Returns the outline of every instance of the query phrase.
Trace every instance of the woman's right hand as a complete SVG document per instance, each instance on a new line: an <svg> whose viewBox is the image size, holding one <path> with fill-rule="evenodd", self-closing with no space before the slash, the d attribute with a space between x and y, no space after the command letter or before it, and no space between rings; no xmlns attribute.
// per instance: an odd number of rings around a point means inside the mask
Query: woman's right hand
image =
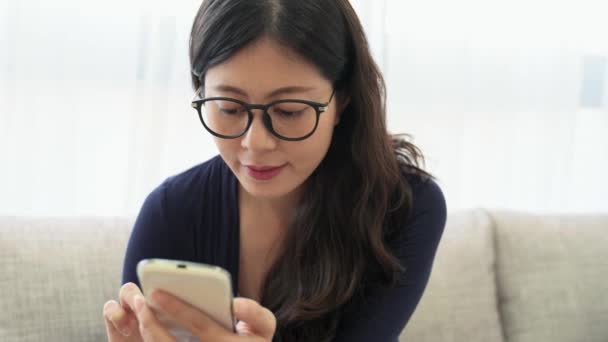
<svg viewBox="0 0 608 342"><path fill-rule="evenodd" d="M135 311L134 300L137 295L143 295L138 286L133 283L126 283L120 288L119 295L119 303L114 300L111 300L105 303L103 309L103 314L105 322L106 330L109 342L143 342L139 329L139 323Z"/></svg>

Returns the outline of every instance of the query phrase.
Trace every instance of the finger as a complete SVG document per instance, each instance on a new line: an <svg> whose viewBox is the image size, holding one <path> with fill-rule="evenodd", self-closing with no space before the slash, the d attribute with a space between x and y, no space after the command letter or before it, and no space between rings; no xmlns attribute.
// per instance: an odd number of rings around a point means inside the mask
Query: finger
<svg viewBox="0 0 608 342"><path fill-rule="evenodd" d="M135 333L138 334L138 325L137 318L135 314L134 299L136 295L142 295L142 292L136 284L129 282L120 287L119 296L120 306L122 309L122 314L118 314L114 320L116 327L126 335Z"/></svg>
<svg viewBox="0 0 608 342"><path fill-rule="evenodd" d="M222 326L203 312L175 296L160 290L155 290L150 295L150 299L159 310L170 318L176 323L189 331L203 341L214 341L224 339L228 339L233 336L232 332Z"/></svg>
<svg viewBox="0 0 608 342"><path fill-rule="evenodd" d="M119 297L120 303L123 308L127 312L135 312L134 303L134 299L136 295L142 295L142 292L136 284L129 282L121 286L119 293Z"/></svg>
<svg viewBox="0 0 608 342"><path fill-rule="evenodd" d="M112 300L105 303L103 310L103 314L106 320L112 324L114 328L124 336L129 336L132 334L133 330L137 328L137 323L133 321L135 321L134 317L130 318L129 316L133 316L133 314L126 312L116 301Z"/></svg>
<svg viewBox="0 0 608 342"><path fill-rule="evenodd" d="M152 310L148 305L142 295L136 295L133 301L135 310L139 324L139 332L145 342L176 342L175 338L169 333L156 317Z"/></svg>
<svg viewBox="0 0 608 342"><path fill-rule="evenodd" d="M246 322L242 321L238 321L235 326L236 332L239 336L256 336L254 329L249 326Z"/></svg>
<svg viewBox="0 0 608 342"><path fill-rule="evenodd" d="M112 300L105 303L103 313L106 322L112 325L113 330L126 337L131 336L136 340L139 335L138 328L138 323L134 313L127 313L116 301ZM108 336L110 332L108 329Z"/></svg>
<svg viewBox="0 0 608 342"><path fill-rule="evenodd" d="M262 337L265 339L272 339L276 329L276 318L272 312L255 301L251 299L243 298L235 298L233 302L233 308L235 316L237 319L246 323L246 325L241 325L244 332L249 332Z"/></svg>
<svg viewBox="0 0 608 342"><path fill-rule="evenodd" d="M120 329L116 327L111 317L116 313L117 308L119 308L119 304L115 301L110 301L104 304L103 313L105 325L107 337L109 342L126 342L127 340L125 335Z"/></svg>

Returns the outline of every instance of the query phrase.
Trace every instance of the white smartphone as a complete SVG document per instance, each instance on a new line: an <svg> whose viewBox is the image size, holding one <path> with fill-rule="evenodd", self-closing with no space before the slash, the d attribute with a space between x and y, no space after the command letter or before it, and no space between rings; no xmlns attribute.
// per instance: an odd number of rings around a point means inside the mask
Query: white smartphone
<svg viewBox="0 0 608 342"><path fill-rule="evenodd" d="M221 267L199 263L176 260L162 259L144 259L137 264L137 275L145 297L155 289L160 289L172 294L202 311L230 331L235 331L235 323L232 307L233 298L230 273ZM187 331L176 324L166 317L158 317L180 341L191 341L192 339Z"/></svg>

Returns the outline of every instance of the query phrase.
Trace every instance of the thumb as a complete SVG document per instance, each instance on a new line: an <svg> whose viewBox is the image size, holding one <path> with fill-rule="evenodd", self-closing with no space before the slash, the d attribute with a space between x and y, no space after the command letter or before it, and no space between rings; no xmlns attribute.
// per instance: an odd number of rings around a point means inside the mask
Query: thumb
<svg viewBox="0 0 608 342"><path fill-rule="evenodd" d="M236 328L238 329L240 324L246 334L252 333L267 340L271 340L274 335L276 327L276 319L273 313L253 300L245 298L234 298L233 305L234 314L237 320L245 322L247 324L243 325L240 321Z"/></svg>

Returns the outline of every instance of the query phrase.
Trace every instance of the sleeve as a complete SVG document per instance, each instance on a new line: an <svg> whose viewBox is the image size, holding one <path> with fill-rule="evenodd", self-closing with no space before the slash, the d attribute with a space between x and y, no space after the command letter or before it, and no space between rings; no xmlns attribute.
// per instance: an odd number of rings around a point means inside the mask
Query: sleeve
<svg viewBox="0 0 608 342"><path fill-rule="evenodd" d="M151 192L145 200L135 222L128 242L123 266L122 283L132 282L140 286L136 271L137 264L140 260L148 258L158 258L179 259L177 253L175 232L170 230L169 219L170 216L167 211L166 199L166 195L168 184L167 180Z"/></svg>
<svg viewBox="0 0 608 342"><path fill-rule="evenodd" d="M406 325L417 306L427 285L437 248L445 226L447 213L444 196L438 185L430 179L421 185L419 189L414 189L414 206L413 215L404 229L399 239L389 244L406 268L406 272L402 282L396 287L374 287L365 295L366 303L352 311L345 313L338 327L335 341L341 342L374 341L390 342L397 341L401 332Z"/></svg>

